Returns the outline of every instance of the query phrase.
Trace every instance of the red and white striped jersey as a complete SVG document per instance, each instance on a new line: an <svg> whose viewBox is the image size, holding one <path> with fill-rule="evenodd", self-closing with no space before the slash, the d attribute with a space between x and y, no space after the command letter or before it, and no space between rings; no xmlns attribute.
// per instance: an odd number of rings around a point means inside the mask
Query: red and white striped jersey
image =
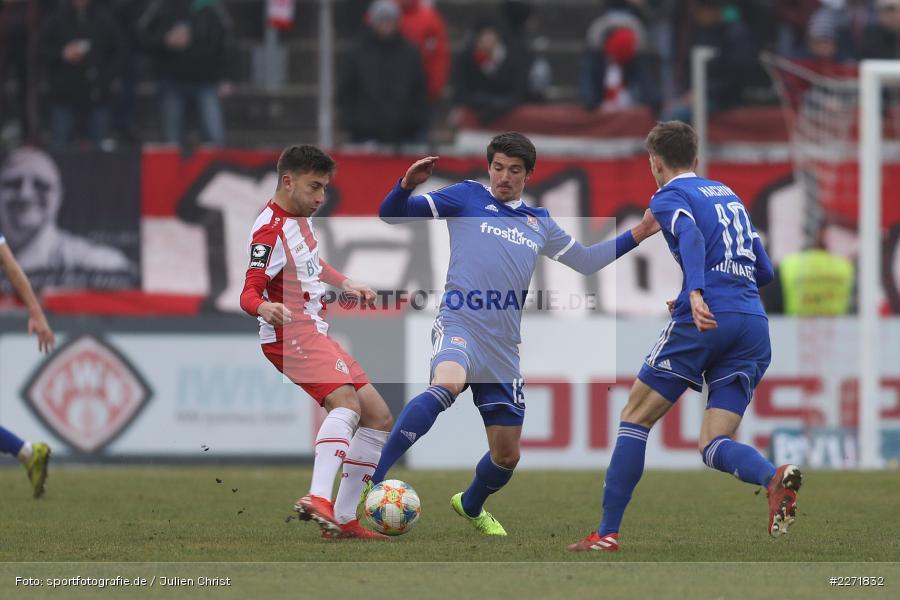
<svg viewBox="0 0 900 600"><path fill-rule="evenodd" d="M324 320L325 310L321 299L327 288L326 284L339 285L345 278L319 258L318 240L310 218L294 216L270 201L254 222L248 243L249 263L245 278L245 285L241 297L241 308L255 317L261 303L268 301L282 303L292 312L292 322L287 327L314 325L321 334L327 334L329 324ZM258 317L261 344L283 340L283 327L274 327Z"/></svg>

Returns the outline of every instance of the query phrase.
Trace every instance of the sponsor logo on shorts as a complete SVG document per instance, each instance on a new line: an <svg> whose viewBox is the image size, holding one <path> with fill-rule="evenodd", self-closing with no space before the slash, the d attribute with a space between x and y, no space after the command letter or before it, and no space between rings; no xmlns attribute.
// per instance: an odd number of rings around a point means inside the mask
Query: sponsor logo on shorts
<svg viewBox="0 0 900 600"><path fill-rule="evenodd" d="M659 368L672 371L671 370L672 368L669 359L665 359L659 362L655 365Z"/></svg>
<svg viewBox="0 0 900 600"><path fill-rule="evenodd" d="M338 371L349 375L349 369L347 365L344 360L339 358L335 365L335 369Z"/></svg>
<svg viewBox="0 0 900 600"><path fill-rule="evenodd" d="M464 338L456 336L454 336L450 338L450 343L465 348L467 347L467 342Z"/></svg>
<svg viewBox="0 0 900 600"><path fill-rule="evenodd" d="M259 243L251 245L249 268L265 269L272 251L272 246L264 244L257 244Z"/></svg>
<svg viewBox="0 0 900 600"><path fill-rule="evenodd" d="M538 220L533 216L529 215L527 218L527 225L535 231L537 232L539 231L539 227Z"/></svg>

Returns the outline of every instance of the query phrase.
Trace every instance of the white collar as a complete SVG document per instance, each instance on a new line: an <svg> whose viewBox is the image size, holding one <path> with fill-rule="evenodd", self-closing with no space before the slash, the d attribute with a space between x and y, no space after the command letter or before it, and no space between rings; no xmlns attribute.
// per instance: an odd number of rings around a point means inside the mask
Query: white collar
<svg viewBox="0 0 900 600"><path fill-rule="evenodd" d="M662 187L669 185L673 181L678 179L687 178L695 178L698 176L692 171L682 173L673 177L667 182Z"/></svg>
<svg viewBox="0 0 900 600"><path fill-rule="evenodd" d="M518 209L523 204L523 200L521 198L511 201L499 201L504 205L512 209ZM484 186L494 200L497 200L492 191L489 185Z"/></svg>

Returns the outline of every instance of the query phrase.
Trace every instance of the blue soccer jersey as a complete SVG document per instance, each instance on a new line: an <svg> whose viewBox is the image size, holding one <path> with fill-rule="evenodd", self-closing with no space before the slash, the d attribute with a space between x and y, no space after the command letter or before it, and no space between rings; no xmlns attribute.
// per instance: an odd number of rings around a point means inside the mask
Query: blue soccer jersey
<svg viewBox="0 0 900 600"><path fill-rule="evenodd" d="M528 206L520 200L506 203L495 199L488 188L479 182L467 180L427 194L410 197L407 202L408 216L447 219L451 247L450 260L440 313L443 323L461 325L485 338L516 344L520 342L521 311L540 254L557 260L575 244L573 238L559 227L545 208Z"/></svg>
<svg viewBox="0 0 900 600"><path fill-rule="evenodd" d="M679 219L691 219L701 233L705 244L703 297L713 315L720 313L733 312L766 316L759 296L757 276L758 269L770 272L771 267L758 235L740 198L726 185L697 176L693 173L686 173L678 176L658 190L651 199L650 207L661 228L670 250L678 263L685 269L679 249L677 223ZM682 289L677 299L673 316L674 322L692 322L692 317L689 299L688 275L686 271Z"/></svg>
<svg viewBox="0 0 900 600"><path fill-rule="evenodd" d="M518 426L522 424L525 409L522 377L519 368L518 345L520 341L521 316L530 282L540 254L559 261L584 274L595 272L638 245L629 230L614 239L585 247L560 228L543 208L526 206L521 200L505 203L494 198L488 187L475 181L468 180L424 195L413 196L398 183L382 203L379 214L387 223L400 223L407 219L438 218L447 220L451 247L450 263L440 311L433 328L431 370L444 361L456 362L465 369L474 400L486 425Z"/></svg>

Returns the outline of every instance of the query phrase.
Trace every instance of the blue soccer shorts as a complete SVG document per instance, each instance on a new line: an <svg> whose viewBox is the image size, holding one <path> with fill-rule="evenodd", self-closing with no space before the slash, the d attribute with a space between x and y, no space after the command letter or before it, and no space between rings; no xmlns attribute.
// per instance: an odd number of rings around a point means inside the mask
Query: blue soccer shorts
<svg viewBox="0 0 900 600"><path fill-rule="evenodd" d="M768 320L765 316L739 313L717 313L715 317L718 324L716 329L700 333L692 322L670 322L664 330L646 358L638 376L640 380L671 402L675 402L688 387L700 392L705 381L709 388L708 408L719 408L743 415L755 389L771 361L771 348L769 336Z"/></svg>
<svg viewBox="0 0 900 600"><path fill-rule="evenodd" d="M429 379L433 378L434 370L439 363L449 361L459 364L466 370L467 378L465 389L471 386L474 403L481 415L485 425L522 426L525 412L524 393L524 380L521 375L519 365L518 344L494 340L488 341L478 338L467 328L458 324L448 324L439 315L432 328L432 354Z"/></svg>

